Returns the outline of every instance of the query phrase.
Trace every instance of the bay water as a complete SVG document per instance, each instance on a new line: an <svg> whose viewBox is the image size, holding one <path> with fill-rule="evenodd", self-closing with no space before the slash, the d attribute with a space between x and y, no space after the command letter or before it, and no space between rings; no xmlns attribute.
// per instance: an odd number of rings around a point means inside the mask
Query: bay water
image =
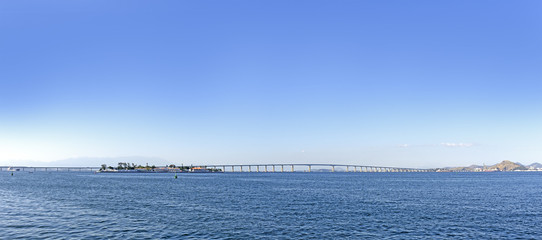
<svg viewBox="0 0 542 240"><path fill-rule="evenodd" d="M173 173L156 173L98 174L83 172L17 172L12 176L7 172L0 172L0 239L542 239L542 172L450 173L238 173L181 173L176 180Z"/></svg>

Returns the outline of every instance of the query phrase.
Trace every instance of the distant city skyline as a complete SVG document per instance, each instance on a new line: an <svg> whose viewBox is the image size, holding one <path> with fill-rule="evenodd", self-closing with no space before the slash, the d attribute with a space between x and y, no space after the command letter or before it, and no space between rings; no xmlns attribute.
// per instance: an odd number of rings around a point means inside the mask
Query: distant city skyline
<svg viewBox="0 0 542 240"><path fill-rule="evenodd" d="M0 166L33 163L53 164L57 161L109 158L153 159L176 164L330 163L423 168L493 164L506 160L528 164L542 161L542 1L276 1L56 1L5 1L0 3L0 99Z"/></svg>

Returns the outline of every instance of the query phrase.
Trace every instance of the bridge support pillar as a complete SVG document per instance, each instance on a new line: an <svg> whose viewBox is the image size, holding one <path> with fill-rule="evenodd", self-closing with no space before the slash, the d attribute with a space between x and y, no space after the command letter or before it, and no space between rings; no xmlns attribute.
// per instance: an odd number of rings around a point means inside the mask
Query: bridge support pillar
<svg viewBox="0 0 542 240"><path fill-rule="evenodd" d="M294 165L291 165L291 172L294 172Z"/></svg>
<svg viewBox="0 0 542 240"><path fill-rule="evenodd" d="M272 165L272 171L274 174L275 170L275 165Z"/></svg>
<svg viewBox="0 0 542 240"><path fill-rule="evenodd" d="M308 165L308 172L311 172L311 165Z"/></svg>
<svg viewBox="0 0 542 240"><path fill-rule="evenodd" d="M265 165L265 172L267 173L268 172L268 168L267 167L269 166Z"/></svg>
<svg viewBox="0 0 542 240"><path fill-rule="evenodd" d="M332 166L332 172L335 172L335 166Z"/></svg>
<svg viewBox="0 0 542 240"><path fill-rule="evenodd" d="M284 165L281 165L281 172L284 172Z"/></svg>
<svg viewBox="0 0 542 240"><path fill-rule="evenodd" d="M251 166L250 165L248 166L249 172L251 172Z"/></svg>

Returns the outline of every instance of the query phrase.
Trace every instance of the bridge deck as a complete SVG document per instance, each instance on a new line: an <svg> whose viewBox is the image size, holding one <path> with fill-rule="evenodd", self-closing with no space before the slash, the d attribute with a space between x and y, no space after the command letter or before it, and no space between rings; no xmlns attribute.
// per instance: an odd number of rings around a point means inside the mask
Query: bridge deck
<svg viewBox="0 0 542 240"><path fill-rule="evenodd" d="M317 163L313 164L309 163L301 164L303 163L283 163L279 164L231 164L209 165L205 165L191 166L193 167L216 168L220 169L224 172L301 172L313 172L313 167L317 167L317 171L327 170L333 172L339 171L350 172L434 172L435 169L402 168L398 167L372 166L345 164L327 164ZM12 166L11 169L20 169L16 171L28 172L37 171L50 171L54 172L73 171L96 171L100 169L99 167L34 167L22 166L18 167ZM7 171L9 167L7 166L0 166L0 171ZM336 169L337 167L341 169Z"/></svg>
<svg viewBox="0 0 542 240"><path fill-rule="evenodd" d="M343 171L350 172L429 172L436 171L433 169L405 168L396 167L374 166L361 165L345 164L327 164L317 163L313 164L309 163L298 163L292 164L285 163L283 164L237 164L207 165L203 165L200 167L217 168L221 169L225 172L292 172L296 172L295 167L304 167L306 172L312 172L312 167L320 167L326 169L326 168L331 170L331 172L335 172L335 167L340 167L347 168ZM261 166L264 169L260 169ZM254 167L256 169L251 169Z"/></svg>

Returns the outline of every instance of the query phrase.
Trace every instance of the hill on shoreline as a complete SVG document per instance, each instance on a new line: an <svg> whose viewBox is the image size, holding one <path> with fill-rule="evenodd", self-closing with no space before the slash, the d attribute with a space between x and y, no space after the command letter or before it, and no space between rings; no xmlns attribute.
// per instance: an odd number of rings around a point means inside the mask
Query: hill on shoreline
<svg viewBox="0 0 542 240"><path fill-rule="evenodd" d="M542 164L538 163L533 163L529 165L524 165L520 163L515 163L511 161L507 160L505 160L501 162L490 166L485 166L473 165L466 167L450 167L444 168L441 170L450 171L508 171L529 170L542 170Z"/></svg>

